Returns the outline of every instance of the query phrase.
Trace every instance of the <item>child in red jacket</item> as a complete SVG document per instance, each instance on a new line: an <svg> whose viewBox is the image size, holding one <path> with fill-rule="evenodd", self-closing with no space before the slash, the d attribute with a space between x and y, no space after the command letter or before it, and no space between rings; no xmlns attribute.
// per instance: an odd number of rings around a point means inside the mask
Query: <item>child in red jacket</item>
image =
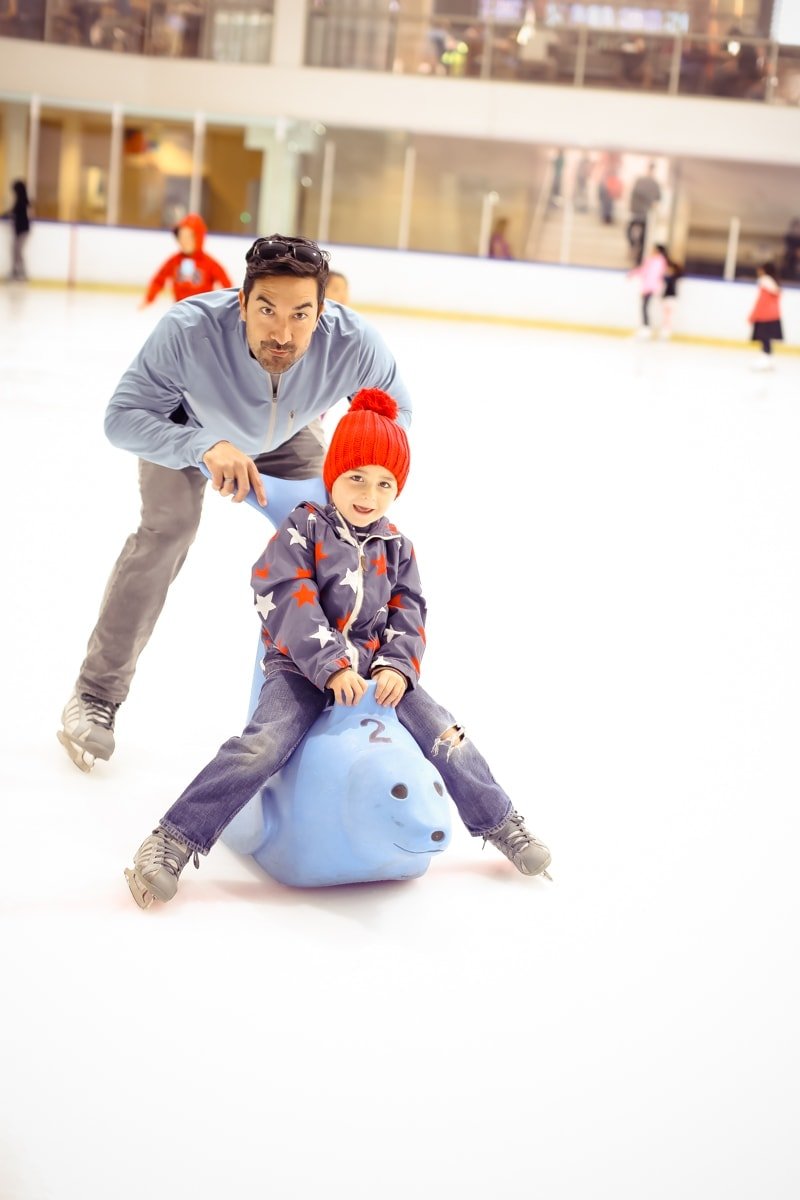
<svg viewBox="0 0 800 1200"><path fill-rule="evenodd" d="M769 370L773 368L772 345L773 340L783 340L780 306L780 297L781 291L774 262L765 262L757 268L758 292L749 319L752 324L751 340L761 342L762 353L752 365L754 369Z"/></svg>
<svg viewBox="0 0 800 1200"><path fill-rule="evenodd" d="M180 221L174 231L181 251L168 259L152 278L140 307L148 306L167 284L171 284L175 301L219 288L227 288L233 285L223 266L203 251L203 245L207 229L205 222L198 214L190 213Z"/></svg>

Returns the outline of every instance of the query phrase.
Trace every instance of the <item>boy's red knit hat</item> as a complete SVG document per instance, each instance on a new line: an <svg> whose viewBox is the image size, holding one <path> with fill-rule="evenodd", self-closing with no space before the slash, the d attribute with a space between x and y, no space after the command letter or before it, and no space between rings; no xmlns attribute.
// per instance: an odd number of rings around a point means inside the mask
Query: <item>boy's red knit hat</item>
<svg viewBox="0 0 800 1200"><path fill-rule="evenodd" d="M397 481L398 494L402 491L410 466L410 449L405 431L396 421L398 410L396 401L380 389L362 389L354 396L348 412L336 424L323 466L323 480L329 493L338 476L359 466L379 465L391 472Z"/></svg>

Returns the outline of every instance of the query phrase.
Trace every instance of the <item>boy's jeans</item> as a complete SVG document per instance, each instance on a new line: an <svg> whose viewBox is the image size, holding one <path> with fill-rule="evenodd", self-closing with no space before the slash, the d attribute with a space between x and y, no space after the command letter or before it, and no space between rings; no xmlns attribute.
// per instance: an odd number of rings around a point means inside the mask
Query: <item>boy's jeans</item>
<svg viewBox="0 0 800 1200"><path fill-rule="evenodd" d="M198 852L206 854L235 815L287 761L331 698L297 672L279 667L271 670L263 685L254 714L240 737L229 738L220 748L215 758L203 769L159 822L166 831ZM453 717L419 687L407 692L396 708L397 717L429 760L437 767L467 829L477 837L500 828L512 807L509 799L493 778L486 761L466 738L448 754L446 746L433 749L441 735L455 724Z"/></svg>

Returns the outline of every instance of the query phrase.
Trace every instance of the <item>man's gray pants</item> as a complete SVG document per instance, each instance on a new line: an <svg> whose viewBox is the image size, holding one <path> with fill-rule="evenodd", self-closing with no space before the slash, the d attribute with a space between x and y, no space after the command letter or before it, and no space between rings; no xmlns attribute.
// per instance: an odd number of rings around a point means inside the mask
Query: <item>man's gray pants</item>
<svg viewBox="0 0 800 1200"><path fill-rule="evenodd" d="M142 505L139 529L128 538L109 579L76 685L77 694L88 693L117 704L126 700L140 654L149 640L165 602L169 587L180 571L198 529L207 477L197 468L170 469L140 459L139 480ZM321 424L314 421L277 449L257 458L260 472L290 480L317 479L321 474L325 450ZM276 525L287 513L275 513Z"/></svg>

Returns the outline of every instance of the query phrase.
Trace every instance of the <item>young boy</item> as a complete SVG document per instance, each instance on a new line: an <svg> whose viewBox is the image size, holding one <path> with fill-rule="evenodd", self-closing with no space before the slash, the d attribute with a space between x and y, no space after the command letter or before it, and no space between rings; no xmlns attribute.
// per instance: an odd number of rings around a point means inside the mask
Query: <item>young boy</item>
<svg viewBox="0 0 800 1200"><path fill-rule="evenodd" d="M173 899L181 871L191 857L208 853L228 823L267 780L284 765L327 704L356 705L373 678L378 703L396 708L398 719L438 769L468 831L497 847L524 876L544 874L551 859L548 849L529 833L482 757L449 712L434 702L418 684L426 611L412 544L385 516L406 482L411 458L406 433L396 421L397 403L380 389L361 390L335 428L324 464L323 477L331 502L322 511L307 501L296 507L277 531L253 569L252 581L263 629L265 679L254 713L241 736L229 739L178 799L135 853L133 868L125 871L132 895L141 908Z"/></svg>
<svg viewBox="0 0 800 1200"><path fill-rule="evenodd" d="M141 309L152 303L166 286L170 285L175 302L216 289L232 287L231 281L225 269L220 263L205 252L204 243L207 232L207 227L200 214L188 213L175 228L174 232L180 251L166 260L152 278L140 305Z"/></svg>

